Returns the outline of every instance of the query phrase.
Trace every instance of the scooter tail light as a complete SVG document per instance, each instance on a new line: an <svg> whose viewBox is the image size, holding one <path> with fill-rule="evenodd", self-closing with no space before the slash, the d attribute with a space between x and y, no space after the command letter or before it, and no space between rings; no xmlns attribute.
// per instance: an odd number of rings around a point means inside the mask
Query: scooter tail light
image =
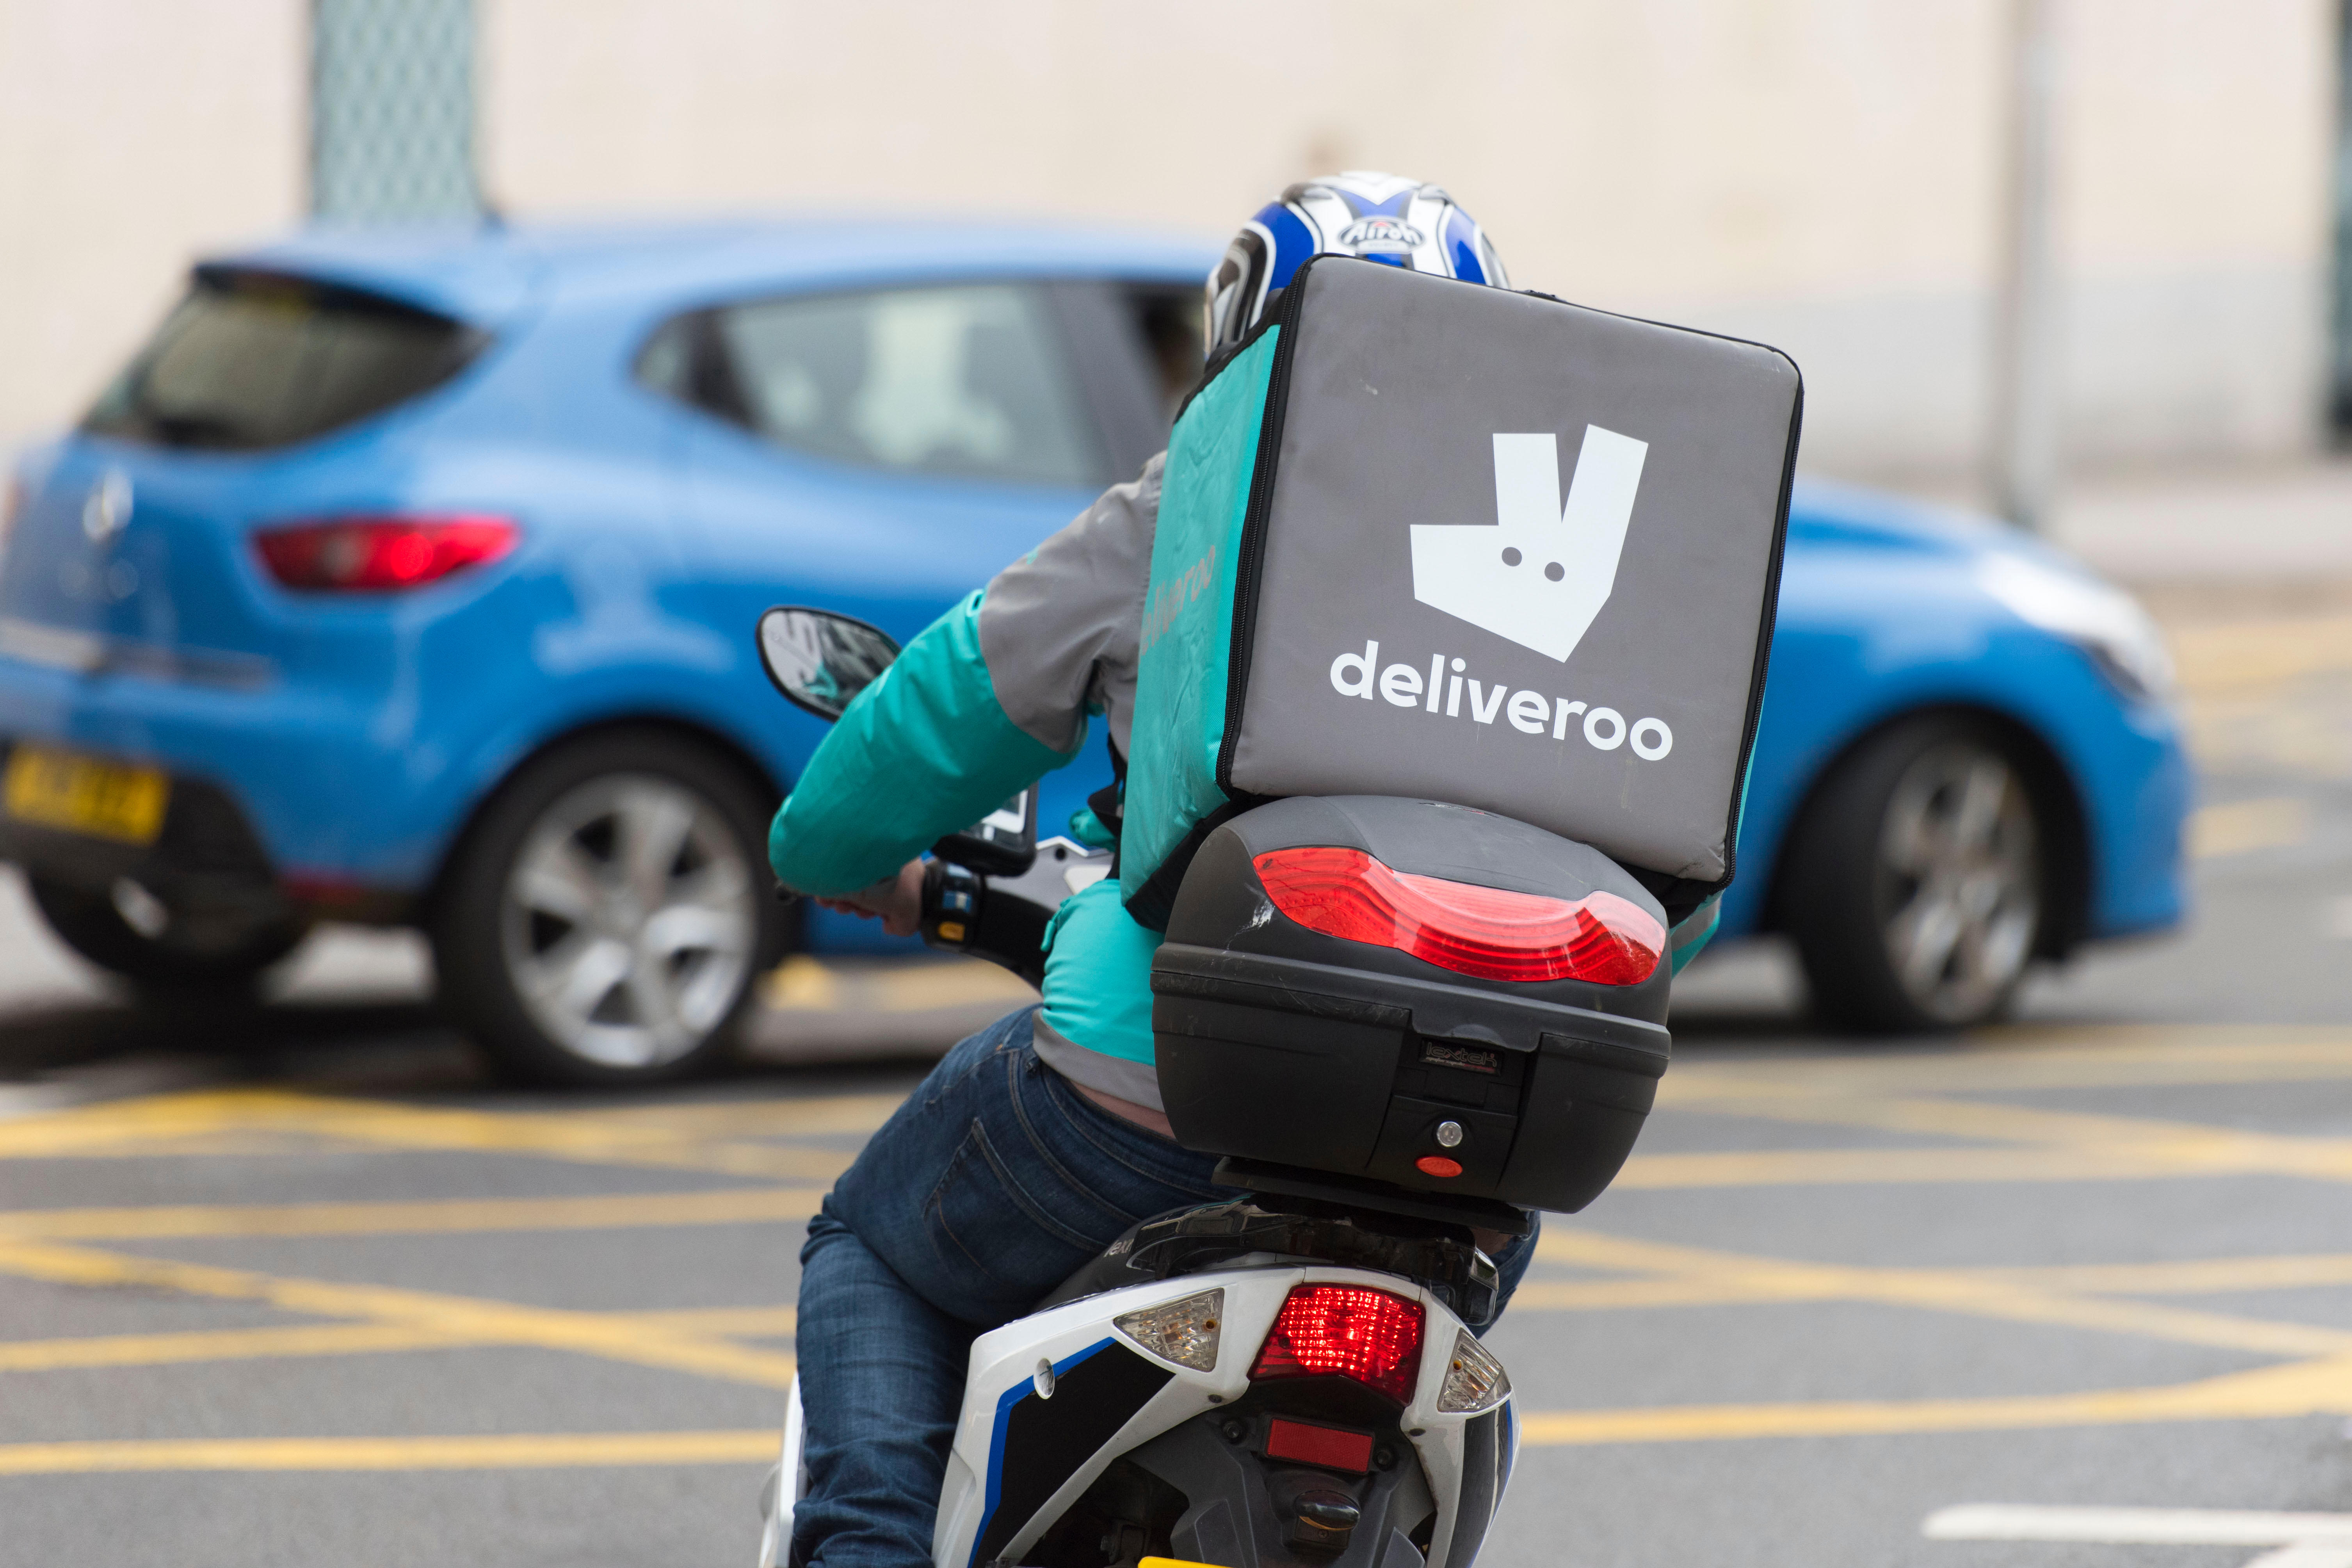
<svg viewBox="0 0 2352 1568"><path fill-rule="evenodd" d="M1601 889L1573 900L1490 888L1394 869L1364 851L1340 847L1298 847L1256 855L1253 864L1271 901L1289 920L1325 935L1392 948L1447 969L1483 978L1526 982L1570 979L1612 985L1639 984L1653 976L1665 950L1666 928L1629 899Z"/></svg>
<svg viewBox="0 0 2352 1568"><path fill-rule="evenodd" d="M1223 1313L1224 1290L1216 1289L1114 1318L1114 1327L1148 1352L1171 1363L1200 1372L1214 1371L1219 1353Z"/></svg>
<svg viewBox="0 0 2352 1568"><path fill-rule="evenodd" d="M1507 1398L1511 1391L1508 1377L1500 1362L1465 1328L1458 1331L1454 1348L1436 1402L1441 1413L1478 1414L1493 1408Z"/></svg>
<svg viewBox="0 0 2352 1568"><path fill-rule="evenodd" d="M338 516L269 527L255 533L254 545L268 573L283 586L303 592L400 592L424 586L458 572L498 560L513 550L520 532L511 519L477 515L429 516Z"/></svg>
<svg viewBox="0 0 2352 1568"><path fill-rule="evenodd" d="M1252 1381L1317 1375L1341 1375L1402 1404L1409 1402L1417 1381L1423 1329L1423 1311L1419 1302L1370 1288L1328 1284L1306 1284L1292 1289L1259 1352L1250 1373Z"/></svg>

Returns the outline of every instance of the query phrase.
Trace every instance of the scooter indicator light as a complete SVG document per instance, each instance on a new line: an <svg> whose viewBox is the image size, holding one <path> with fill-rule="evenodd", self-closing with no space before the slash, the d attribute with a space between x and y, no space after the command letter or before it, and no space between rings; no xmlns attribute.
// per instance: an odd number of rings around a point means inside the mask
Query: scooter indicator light
<svg viewBox="0 0 2352 1568"><path fill-rule="evenodd" d="M1441 1155L1426 1155L1415 1161L1416 1168L1424 1173L1433 1177L1447 1179L1461 1176L1464 1168L1458 1161Z"/></svg>
<svg viewBox="0 0 2352 1568"><path fill-rule="evenodd" d="M1152 1354L1201 1373L1213 1371L1218 1358L1223 1313L1223 1289L1217 1289L1114 1318L1114 1327Z"/></svg>
<svg viewBox="0 0 2352 1568"><path fill-rule="evenodd" d="M1394 948L1436 965L1482 978L1526 983L1566 979L1612 985L1639 984L1653 976L1664 951L1667 934L1661 921L1626 898L1601 889L1571 901L1395 870L1364 851L1348 847L1307 846L1267 851L1252 862L1270 900L1291 921L1325 935Z"/></svg>
<svg viewBox="0 0 2352 1568"><path fill-rule="evenodd" d="M1460 1330L1438 1398L1437 1407L1442 1413L1477 1414L1495 1407L1510 1394L1510 1384L1501 1363L1467 1329Z"/></svg>

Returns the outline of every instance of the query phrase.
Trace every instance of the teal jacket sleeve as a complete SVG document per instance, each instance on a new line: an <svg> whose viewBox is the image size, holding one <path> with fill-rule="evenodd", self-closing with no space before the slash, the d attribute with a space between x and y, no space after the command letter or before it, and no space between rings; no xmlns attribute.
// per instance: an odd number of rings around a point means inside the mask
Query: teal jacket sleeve
<svg viewBox="0 0 2352 1568"><path fill-rule="evenodd" d="M845 896L890 875L941 837L971 826L1045 773L1073 759L1086 738L1083 716L1067 751L1056 751L1015 725L1000 704L981 646L978 623L984 593L976 592L918 636L880 677L859 694L815 752L772 824L769 858L779 880L798 892L816 896Z"/></svg>
<svg viewBox="0 0 2352 1568"><path fill-rule="evenodd" d="M1685 966L1712 939L1719 923L1720 893L1708 898L1684 920L1674 926L1669 934L1669 950L1672 973L1678 975Z"/></svg>

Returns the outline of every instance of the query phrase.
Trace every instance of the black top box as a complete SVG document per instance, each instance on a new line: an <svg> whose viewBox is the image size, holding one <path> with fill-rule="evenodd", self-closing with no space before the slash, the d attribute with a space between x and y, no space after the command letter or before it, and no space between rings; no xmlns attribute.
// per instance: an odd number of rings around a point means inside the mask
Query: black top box
<svg viewBox="0 0 2352 1568"><path fill-rule="evenodd" d="M1163 1103L1179 1142L1202 1152L1526 1208L1580 1210L1612 1181L1635 1142L1669 1058L1664 910L1630 873L1597 850L1497 815L1434 802L1371 796L1283 799L1230 820L1204 839L1180 889L1153 970L1155 1049ZM1576 931L1574 974L1524 942L1526 931Z"/></svg>

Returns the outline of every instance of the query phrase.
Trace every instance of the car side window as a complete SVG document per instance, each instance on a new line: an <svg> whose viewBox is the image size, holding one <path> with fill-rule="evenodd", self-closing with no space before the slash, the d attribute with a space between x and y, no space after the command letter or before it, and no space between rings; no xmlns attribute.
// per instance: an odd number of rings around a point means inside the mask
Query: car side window
<svg viewBox="0 0 2352 1568"><path fill-rule="evenodd" d="M700 317L698 353L715 363L688 368L656 332L638 363L641 379L731 418L780 446L845 462L936 475L1073 486L1103 483L1105 465L1049 311L1031 287L994 282L778 298L721 307Z"/></svg>
<svg viewBox="0 0 2352 1568"><path fill-rule="evenodd" d="M1173 287L1157 284L1131 284L1125 289L1126 302L1137 336L1144 350L1166 417L1171 422L1176 409L1199 379L1203 363L1201 289L1195 287Z"/></svg>

